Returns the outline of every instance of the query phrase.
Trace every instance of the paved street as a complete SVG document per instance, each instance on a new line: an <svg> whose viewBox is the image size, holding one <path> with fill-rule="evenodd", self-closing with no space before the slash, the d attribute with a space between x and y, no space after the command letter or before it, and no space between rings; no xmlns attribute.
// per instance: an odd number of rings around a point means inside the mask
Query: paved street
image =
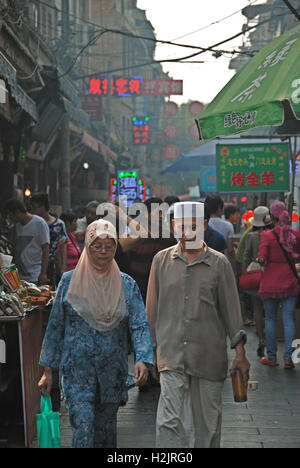
<svg viewBox="0 0 300 468"><path fill-rule="evenodd" d="M244 404L237 404L233 402L231 386L231 381L227 379L224 386L222 448L300 448L300 365L293 371L285 371L282 366L283 343L279 343L278 359L280 363L280 367L276 369L265 367L260 364L256 354L257 341L254 327L248 329L248 341L247 348L248 358L251 362L251 380L259 381L259 390L248 392L248 402ZM118 447L123 448L148 448L155 447L155 419L159 390L154 389L149 392L139 392L137 388L129 391L129 401L127 405L120 409L118 417ZM69 447L71 440L71 431L66 410L64 408L61 419L62 429L62 447ZM233 356L231 350L229 355Z"/></svg>

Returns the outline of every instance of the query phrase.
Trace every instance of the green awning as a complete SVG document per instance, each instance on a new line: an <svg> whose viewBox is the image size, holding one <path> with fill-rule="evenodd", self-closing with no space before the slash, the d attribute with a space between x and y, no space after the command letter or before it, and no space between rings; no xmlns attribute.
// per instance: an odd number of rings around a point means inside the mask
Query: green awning
<svg viewBox="0 0 300 468"><path fill-rule="evenodd" d="M271 42L251 59L231 80L208 106L197 121L201 140L209 140L219 136L231 135L253 128L267 126L281 126L284 122L285 110L288 106L288 112L294 118L300 120L300 26L297 26Z"/></svg>

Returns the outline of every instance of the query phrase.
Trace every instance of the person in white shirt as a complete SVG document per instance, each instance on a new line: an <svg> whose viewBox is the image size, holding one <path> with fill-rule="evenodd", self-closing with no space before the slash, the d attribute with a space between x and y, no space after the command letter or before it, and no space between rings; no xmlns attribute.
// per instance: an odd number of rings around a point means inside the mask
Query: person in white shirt
<svg viewBox="0 0 300 468"><path fill-rule="evenodd" d="M11 220L16 226L16 239L14 256L14 260L17 267L21 280L41 284L47 284L49 280L47 276L47 270L49 258L49 252L50 238L48 224L40 217L29 213L21 201L13 199L6 202L5 207Z"/></svg>

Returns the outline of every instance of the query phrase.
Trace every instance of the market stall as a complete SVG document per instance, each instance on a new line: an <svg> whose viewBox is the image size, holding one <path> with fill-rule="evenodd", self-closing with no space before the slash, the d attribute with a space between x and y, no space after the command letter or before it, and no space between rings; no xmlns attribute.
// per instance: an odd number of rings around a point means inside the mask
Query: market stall
<svg viewBox="0 0 300 468"><path fill-rule="evenodd" d="M19 281L17 269L13 265L8 268L1 268L0 273L1 282L0 289L0 446L21 446L30 447L36 435L36 416L40 408L40 392L37 386L41 373L41 369L38 364L45 329L45 325L55 294L49 286L37 287L33 284Z"/></svg>

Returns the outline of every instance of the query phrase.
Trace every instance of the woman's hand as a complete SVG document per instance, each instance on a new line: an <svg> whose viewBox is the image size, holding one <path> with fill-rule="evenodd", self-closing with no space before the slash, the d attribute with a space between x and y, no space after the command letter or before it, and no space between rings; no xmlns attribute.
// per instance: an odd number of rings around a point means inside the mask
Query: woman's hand
<svg viewBox="0 0 300 468"><path fill-rule="evenodd" d="M143 362L139 362L135 364L135 372L136 386L141 386L145 384L146 384L148 377L148 370L146 366Z"/></svg>
<svg viewBox="0 0 300 468"><path fill-rule="evenodd" d="M38 386L41 391L44 395L49 396L52 388L52 384L53 380L52 375L52 369L48 367L46 367L43 375L38 384Z"/></svg>

